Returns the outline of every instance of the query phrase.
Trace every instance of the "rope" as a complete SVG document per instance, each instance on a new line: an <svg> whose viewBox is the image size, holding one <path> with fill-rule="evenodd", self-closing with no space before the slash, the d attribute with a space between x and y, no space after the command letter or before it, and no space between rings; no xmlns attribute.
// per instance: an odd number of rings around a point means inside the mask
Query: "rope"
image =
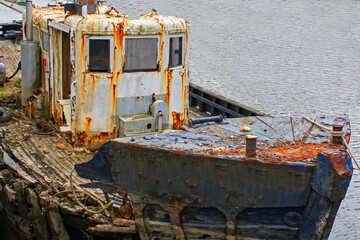
<svg viewBox="0 0 360 240"><path fill-rule="evenodd" d="M311 123L312 123L317 126L325 130L332 131L332 129L328 127L324 126L319 123L318 123L311 119L307 117L303 117L303 118Z"/></svg>
<svg viewBox="0 0 360 240"><path fill-rule="evenodd" d="M360 169L360 165L357 161L352 153L352 152L349 145L347 143L345 138L343 136L342 138L343 144L344 144L350 156L354 161L359 171Z"/></svg>
<svg viewBox="0 0 360 240"><path fill-rule="evenodd" d="M19 61L18 64L18 66L14 73L9 77L5 79L7 80L5 81L8 81L12 79L18 72L21 68L21 61Z"/></svg>
<svg viewBox="0 0 360 240"><path fill-rule="evenodd" d="M346 140L343 135L344 132L342 131L332 131L332 129L322 125L309 118L305 117L302 117L306 120L323 129L326 130L330 131L331 136L336 137L342 137L342 141L348 152L350 156L356 165L359 170L360 170L360 165L357 161L352 153L350 146L347 144Z"/></svg>
<svg viewBox="0 0 360 240"><path fill-rule="evenodd" d="M74 187L72 179L72 175L75 169L76 168L73 168L70 174L69 181L70 179L70 187L74 196L75 200L80 207L84 210L90 213L95 214L100 213L104 211L108 208L113 205L113 202L111 202L105 205L101 204L103 203L97 199L90 194L86 192L83 192L92 198L94 200L100 204L101 208L101 209L96 211L88 209L88 208L79 201L76 195L76 191Z"/></svg>

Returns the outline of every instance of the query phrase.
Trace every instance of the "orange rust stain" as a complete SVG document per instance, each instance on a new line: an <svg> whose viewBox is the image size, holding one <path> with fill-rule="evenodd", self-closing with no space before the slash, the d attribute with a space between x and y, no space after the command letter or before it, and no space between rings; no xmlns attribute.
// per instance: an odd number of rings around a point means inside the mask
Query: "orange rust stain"
<svg viewBox="0 0 360 240"><path fill-rule="evenodd" d="M184 122L187 118L187 116L186 114L188 98L187 95L187 89L188 83L187 85L186 71L186 67L183 71L179 72L180 78L181 76L182 92L182 97L181 101L183 112L184 113L183 116Z"/></svg>
<svg viewBox="0 0 360 240"><path fill-rule="evenodd" d="M166 76L167 74L167 87L166 100L166 104L167 102L168 106L170 106L171 92L171 90L173 79L172 71L169 71L166 67L165 72Z"/></svg>
<svg viewBox="0 0 360 240"><path fill-rule="evenodd" d="M82 91L83 95L85 93L86 79L86 74L83 75L83 80Z"/></svg>
<svg viewBox="0 0 360 240"><path fill-rule="evenodd" d="M296 145L273 148L268 149L264 152L275 152L289 158L300 158L304 159L312 157L317 155L323 152L328 151L331 149L335 150L336 149L340 149L345 150L344 146L335 145L331 145L326 143L321 143L323 144L300 144Z"/></svg>
<svg viewBox="0 0 360 240"><path fill-rule="evenodd" d="M90 131L91 129L91 123L93 119L90 117L86 117L86 123L85 121L86 131Z"/></svg>
<svg viewBox="0 0 360 240"><path fill-rule="evenodd" d="M86 131L80 131L76 133L76 143L78 143L86 147L98 147L102 144L106 142L110 139L113 138L114 133L102 132L101 132L98 134L89 135Z"/></svg>
<svg viewBox="0 0 360 240"><path fill-rule="evenodd" d="M84 59L85 49L85 35L82 35L81 38L82 42L81 44L80 57L81 55L80 59L83 60Z"/></svg>
<svg viewBox="0 0 360 240"><path fill-rule="evenodd" d="M113 89L113 95L112 93L113 99L112 98L113 101L113 106L116 106L116 93L117 85L113 84L115 85L112 85Z"/></svg>
<svg viewBox="0 0 360 240"><path fill-rule="evenodd" d="M58 111L56 107L54 110L54 119L56 123L61 124L62 124L63 118L62 120L62 116Z"/></svg>
<svg viewBox="0 0 360 240"><path fill-rule="evenodd" d="M347 143L349 143L350 139L350 135L345 135L344 138Z"/></svg>
<svg viewBox="0 0 360 240"><path fill-rule="evenodd" d="M178 130L179 130L181 125L182 125L186 122L186 118L185 113L182 113L172 112L173 120L173 129Z"/></svg>
<svg viewBox="0 0 360 240"><path fill-rule="evenodd" d="M163 63L163 55L164 39L164 35L163 37L164 29L164 24L162 20L155 18L153 19L159 24L161 29L160 32L159 32L154 35L160 35L160 58L159 65L160 69L158 70L162 71Z"/></svg>
<svg viewBox="0 0 360 240"><path fill-rule="evenodd" d="M183 29L185 29L185 27L183 21L180 21L181 24Z"/></svg>
<svg viewBox="0 0 360 240"><path fill-rule="evenodd" d="M121 56L119 60L120 60L120 67L119 72L122 72L123 66L123 65L125 62L125 55L123 52L123 44L124 38L123 40L125 25L126 27L126 21L123 21L121 24L116 27L116 30L114 35L115 39L117 42L117 44L114 44L118 46L118 51L119 49L120 54L113 55L117 57L119 55Z"/></svg>
<svg viewBox="0 0 360 240"><path fill-rule="evenodd" d="M173 120L173 129L178 130L180 129L181 123L180 117L180 113L174 112L172 112Z"/></svg>
<svg viewBox="0 0 360 240"><path fill-rule="evenodd" d="M164 43L162 35L161 34L160 42L161 40L160 49L160 60L159 65L160 69L158 70L162 71L163 65L163 55Z"/></svg>
<svg viewBox="0 0 360 240"><path fill-rule="evenodd" d="M336 153L330 154L327 157L327 161L330 162L334 169L340 176L345 176L343 175L351 176L352 174L352 172L347 169L346 168L346 163L348 156L344 157L342 157L342 153L338 152L334 152Z"/></svg>
<svg viewBox="0 0 360 240"><path fill-rule="evenodd" d="M76 142L82 144L80 145L85 145L85 143L88 137L87 133L84 131L80 131L76 133Z"/></svg>
<svg viewBox="0 0 360 240"><path fill-rule="evenodd" d="M92 84L92 88L94 92L95 89L95 85L96 81L94 76L95 75L91 74Z"/></svg>

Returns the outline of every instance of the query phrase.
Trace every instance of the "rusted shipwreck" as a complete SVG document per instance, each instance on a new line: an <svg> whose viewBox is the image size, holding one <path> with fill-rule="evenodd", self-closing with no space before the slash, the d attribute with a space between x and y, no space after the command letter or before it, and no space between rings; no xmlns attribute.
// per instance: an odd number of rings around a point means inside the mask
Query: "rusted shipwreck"
<svg viewBox="0 0 360 240"><path fill-rule="evenodd" d="M283 117L274 118L188 83L189 24L181 18L161 16L154 10L138 19L132 19L104 5L104 1L79 1L59 7L34 8L28 0L27 11L21 48L22 74L22 102L27 118L17 111L11 111L14 119L2 125L1 145L3 149L0 176L0 219L2 231L6 239L77 239L84 237L91 239L318 239L328 239L339 205L344 197L352 175L352 164L346 146L350 139L350 125L347 115L320 117L315 119ZM193 116L208 116L199 119Z"/></svg>

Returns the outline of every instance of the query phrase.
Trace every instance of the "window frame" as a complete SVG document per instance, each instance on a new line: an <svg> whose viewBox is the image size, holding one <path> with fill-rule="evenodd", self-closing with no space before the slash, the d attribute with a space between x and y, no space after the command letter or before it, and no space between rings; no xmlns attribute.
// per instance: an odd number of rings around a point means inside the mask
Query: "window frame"
<svg viewBox="0 0 360 240"><path fill-rule="evenodd" d="M160 55L160 35L145 35L141 36L137 35L138 36L132 35L128 36L124 36L123 40L123 44L124 48L123 49L124 59L125 59L123 63L122 70L125 73L144 72L157 72L161 70L160 61L161 56ZM125 70L126 52L126 39L149 39L147 38L157 39L156 60L157 65L157 69L144 70Z"/></svg>
<svg viewBox="0 0 360 240"><path fill-rule="evenodd" d="M87 37L87 55L88 57L86 66L86 70L87 72L100 73L113 73L114 66L113 68L114 60L114 37L111 35L95 35L97 36L92 35ZM109 67L110 69L106 71L91 71L90 68L90 40L109 40Z"/></svg>
<svg viewBox="0 0 360 240"><path fill-rule="evenodd" d="M171 34L173 35L169 35L168 50L169 54L168 55L168 63L167 65L170 70L181 69L185 67L185 34ZM171 38L180 38L178 37L182 37L182 57L181 62L183 64L179 65L170 67L170 56L171 52L170 45Z"/></svg>

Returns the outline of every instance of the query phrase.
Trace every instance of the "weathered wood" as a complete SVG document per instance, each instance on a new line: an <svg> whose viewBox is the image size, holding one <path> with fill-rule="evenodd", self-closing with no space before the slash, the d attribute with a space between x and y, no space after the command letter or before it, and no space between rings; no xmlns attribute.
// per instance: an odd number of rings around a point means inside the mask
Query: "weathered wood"
<svg viewBox="0 0 360 240"><path fill-rule="evenodd" d="M2 170L6 169L6 166L4 162L4 152L2 148L0 148L0 170Z"/></svg>
<svg viewBox="0 0 360 240"><path fill-rule="evenodd" d="M6 184L12 180L13 178L13 177L11 173L8 169L4 169L6 170L1 170L0 173L0 181L2 184Z"/></svg>
<svg viewBox="0 0 360 240"><path fill-rule="evenodd" d="M108 224L104 225L98 225L94 227L90 227L88 230L89 233L96 235L105 237L110 235L111 234L115 234L119 233L126 234L136 234L137 232L137 231L134 225L129 227L118 227Z"/></svg>
<svg viewBox="0 0 360 240"><path fill-rule="evenodd" d="M35 179L29 175L23 170L10 158L8 154L4 152L4 161L7 166L13 171L15 171L17 175L23 179L28 184L33 184L37 183L36 179Z"/></svg>
<svg viewBox="0 0 360 240"><path fill-rule="evenodd" d="M33 189L27 188L26 193L27 201L30 206L30 220L32 224L35 234L36 239L43 240L50 239L49 234L47 228L47 224L45 216L43 213L36 194Z"/></svg>
<svg viewBox="0 0 360 240"><path fill-rule="evenodd" d="M24 185L22 180L18 179L17 180L13 185L15 193L16 191L16 196L17 208L19 215L22 219L24 222L28 222L28 217L29 211L24 191Z"/></svg>
<svg viewBox="0 0 360 240"><path fill-rule="evenodd" d="M15 203L16 194L14 190L12 189L7 185L5 185L3 189L6 197L9 202L11 203Z"/></svg>
<svg viewBox="0 0 360 240"><path fill-rule="evenodd" d="M15 213L14 209L15 203L15 191L11 189L8 185L5 185L3 189L4 191L0 193L0 199L2 203L3 210L1 215L1 219L5 224L1 228L1 237L4 239L32 239L32 233L28 224L28 223Z"/></svg>
<svg viewBox="0 0 360 240"><path fill-rule="evenodd" d="M52 201L48 201L47 203L46 201L47 213L47 219L50 226L50 228L55 238L55 239L62 240L70 240L69 236L67 232L61 216L58 209L57 205Z"/></svg>

